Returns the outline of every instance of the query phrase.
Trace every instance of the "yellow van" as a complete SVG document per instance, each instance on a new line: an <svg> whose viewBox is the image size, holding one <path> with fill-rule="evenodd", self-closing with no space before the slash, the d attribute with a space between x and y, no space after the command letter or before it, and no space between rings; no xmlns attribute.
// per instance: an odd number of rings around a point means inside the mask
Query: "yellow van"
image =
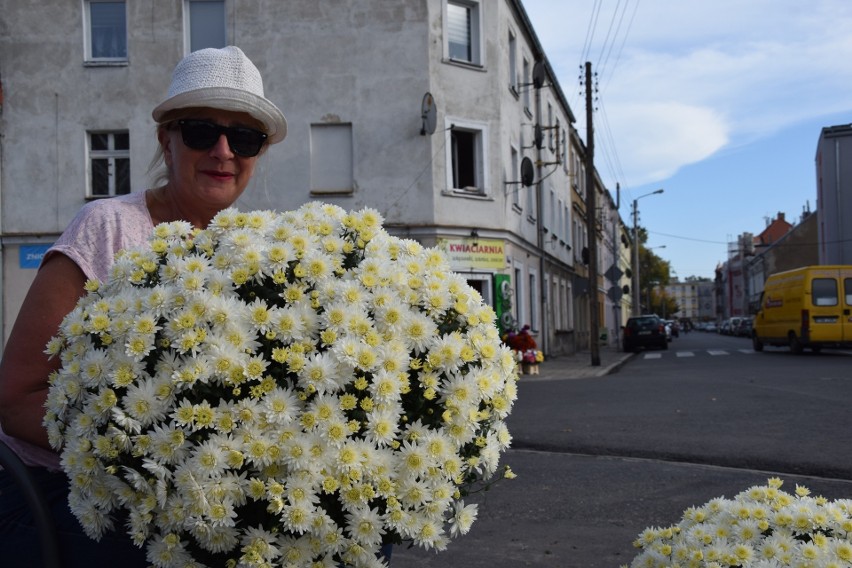
<svg viewBox="0 0 852 568"><path fill-rule="evenodd" d="M804 267L771 275L767 280L761 295L759 311L754 319L752 336L754 351L761 351L765 345L781 346L786 344L793 353L801 353L805 347L817 352L824 347L848 347L852 345L852 266L826 265Z"/></svg>

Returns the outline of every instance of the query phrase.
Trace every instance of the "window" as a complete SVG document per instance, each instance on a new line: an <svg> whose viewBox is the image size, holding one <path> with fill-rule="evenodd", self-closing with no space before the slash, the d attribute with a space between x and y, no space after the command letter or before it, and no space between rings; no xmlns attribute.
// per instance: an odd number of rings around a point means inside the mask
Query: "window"
<svg viewBox="0 0 852 568"><path fill-rule="evenodd" d="M225 0L186 0L185 4L187 44L190 52L205 48L221 48L227 46L226 31Z"/></svg>
<svg viewBox="0 0 852 568"><path fill-rule="evenodd" d="M852 278L844 278L844 291L846 303L848 305L852 305Z"/></svg>
<svg viewBox="0 0 852 568"><path fill-rule="evenodd" d="M530 75L530 64L528 58L523 58L522 69L523 76L522 81L523 101L524 109L528 114L531 113L530 108L530 90L529 85L531 84Z"/></svg>
<svg viewBox="0 0 852 568"><path fill-rule="evenodd" d="M446 21L447 54L450 60L465 62L480 65L481 61L479 44L480 38L479 12L480 8L478 2L448 0L446 7L447 16Z"/></svg>
<svg viewBox="0 0 852 568"><path fill-rule="evenodd" d="M89 132L89 150L91 183L89 197L106 197L130 193L130 179L129 136L127 131L119 131L115 132Z"/></svg>
<svg viewBox="0 0 852 568"><path fill-rule="evenodd" d="M508 59L509 67L508 71L509 75L509 88L514 93L518 93L518 86L517 84L518 80L517 76L516 53L517 49L516 42L516 36L510 29L508 39Z"/></svg>
<svg viewBox="0 0 852 568"><path fill-rule="evenodd" d="M313 124L311 128L310 151L311 181L311 192L316 193L352 193L354 184L352 129L351 124Z"/></svg>
<svg viewBox="0 0 852 568"><path fill-rule="evenodd" d="M447 118L449 124L447 132L449 139L447 143L447 155L448 173L447 180L448 188L452 191L484 195L488 184L487 173L483 165L487 162L485 151L485 138L487 133L485 124Z"/></svg>
<svg viewBox="0 0 852 568"><path fill-rule="evenodd" d="M532 220L536 220L536 203L535 201L536 193L531 186L530 188L525 188L526 198L526 209L528 218Z"/></svg>
<svg viewBox="0 0 852 568"><path fill-rule="evenodd" d="M518 327L524 325L525 315L523 303L522 286L522 273L520 268L514 267L514 296L517 300L514 307L516 320Z"/></svg>
<svg viewBox="0 0 852 568"><path fill-rule="evenodd" d="M537 312L537 279L536 274L530 272L529 277L529 319L529 323L531 330L536 331L538 330Z"/></svg>
<svg viewBox="0 0 852 568"><path fill-rule="evenodd" d="M838 299L837 280L829 278L815 278L812 282L812 301L815 306L834 306L838 305Z"/></svg>
<svg viewBox="0 0 852 568"><path fill-rule="evenodd" d="M548 227L545 227L555 236L557 231L556 220L556 199L554 190L550 188L549 193L549 198Z"/></svg>
<svg viewBox="0 0 852 568"><path fill-rule="evenodd" d="M554 236L558 236L564 240L563 229L563 203L562 199L558 199L557 216L558 220L553 229Z"/></svg>
<svg viewBox="0 0 852 568"><path fill-rule="evenodd" d="M86 19L85 26L88 35L86 61L127 61L127 37L126 6L124 1L106 1L88 0L85 15Z"/></svg>
<svg viewBox="0 0 852 568"><path fill-rule="evenodd" d="M553 108L551 103L547 103L547 123L548 147L552 152L554 149L554 142L553 129L554 121Z"/></svg>
<svg viewBox="0 0 852 568"><path fill-rule="evenodd" d="M512 182L519 182L521 176L519 154L518 150L513 146L511 149L511 173L508 181ZM512 193L512 202L513 206L520 209L521 207L520 197L523 186L518 183L514 183L510 186Z"/></svg>

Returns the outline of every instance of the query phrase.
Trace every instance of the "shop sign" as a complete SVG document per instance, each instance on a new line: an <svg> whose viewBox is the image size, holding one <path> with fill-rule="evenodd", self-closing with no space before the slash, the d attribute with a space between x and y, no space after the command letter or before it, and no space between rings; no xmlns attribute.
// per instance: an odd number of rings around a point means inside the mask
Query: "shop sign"
<svg viewBox="0 0 852 568"><path fill-rule="evenodd" d="M34 269L39 267L42 259L51 245L49 244L39 244L35 245L21 245L19 249L19 267L23 269Z"/></svg>
<svg viewBox="0 0 852 568"><path fill-rule="evenodd" d="M463 239L438 239L438 247L442 249L448 257L451 267L456 270L473 268L478 269L501 270L506 267L505 252L505 243L498 239L477 239L475 243L469 238Z"/></svg>

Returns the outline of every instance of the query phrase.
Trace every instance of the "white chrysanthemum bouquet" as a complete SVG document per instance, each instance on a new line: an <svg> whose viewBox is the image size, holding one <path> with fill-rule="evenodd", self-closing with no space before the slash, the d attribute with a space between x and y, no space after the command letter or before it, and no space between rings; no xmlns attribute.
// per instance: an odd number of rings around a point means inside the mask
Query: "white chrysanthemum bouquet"
<svg viewBox="0 0 852 568"><path fill-rule="evenodd" d="M387 235L375 210L348 213L337 206L314 203L287 213L222 211L203 232L181 222L158 225L147 249L119 253L108 284L87 283L88 293L65 319L47 352L61 357L62 367L52 376L45 423L71 484L70 507L93 539L122 522L155 566L380 566L376 553L383 544L411 541L427 548L444 549L450 537L468 532L477 510L461 498L498 474L499 455L509 447L510 436L504 422L516 397L517 372L511 351L501 343L492 311L462 277L451 272L441 251Z"/></svg>
<svg viewBox="0 0 852 568"><path fill-rule="evenodd" d="M794 496L781 490L782 480L772 477L766 486L756 486L742 492L733 499L716 498L702 506L688 508L679 524L665 528L647 528L633 544L643 550L631 563L632 568L692 567L697 568L774 568L791 567L836 568L852 566L852 500L829 501L821 497L811 497L808 489L798 485Z"/></svg>

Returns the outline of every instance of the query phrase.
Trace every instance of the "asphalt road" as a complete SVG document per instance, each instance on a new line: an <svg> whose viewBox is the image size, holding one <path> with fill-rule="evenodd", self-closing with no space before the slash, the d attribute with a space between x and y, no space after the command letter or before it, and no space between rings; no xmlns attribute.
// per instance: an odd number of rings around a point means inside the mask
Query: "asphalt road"
<svg viewBox="0 0 852 568"><path fill-rule="evenodd" d="M799 483L830 499L852 497L852 434L849 402L852 398L852 353L834 352L796 356L781 348L754 353L746 339L694 332L675 339L667 351L637 353L622 369L608 377L520 383L519 397L509 423L514 440L504 459L518 475L517 479L496 484L491 490L473 497L480 505L480 515L469 535L453 541L443 553L396 547L392 568L437 567L615 567L629 563L635 553L631 543L645 527L677 523L684 509L718 496L730 497L773 476L781 477L791 493Z"/></svg>

